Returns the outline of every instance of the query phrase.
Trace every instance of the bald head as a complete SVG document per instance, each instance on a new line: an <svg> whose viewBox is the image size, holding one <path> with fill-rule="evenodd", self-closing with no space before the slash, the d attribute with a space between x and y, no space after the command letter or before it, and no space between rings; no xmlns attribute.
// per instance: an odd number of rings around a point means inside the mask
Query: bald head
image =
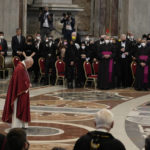
<svg viewBox="0 0 150 150"><path fill-rule="evenodd" d="M33 58L29 57L27 57L24 61L26 65L26 67L28 70L31 66L32 68L33 62L34 64Z"/></svg>
<svg viewBox="0 0 150 150"><path fill-rule="evenodd" d="M121 36L121 41L122 41L126 40L126 36L127 35L123 34Z"/></svg>
<svg viewBox="0 0 150 150"><path fill-rule="evenodd" d="M99 37L105 39L106 35L102 35Z"/></svg>
<svg viewBox="0 0 150 150"><path fill-rule="evenodd" d="M113 127L113 121L114 123L113 115L111 111L107 109L103 109L98 112L96 114L95 118L96 128L103 128L109 130Z"/></svg>
<svg viewBox="0 0 150 150"><path fill-rule="evenodd" d="M50 9L47 7L44 8L46 12L47 11Z"/></svg>
<svg viewBox="0 0 150 150"><path fill-rule="evenodd" d="M77 36L77 33L76 32L72 32L72 36Z"/></svg>

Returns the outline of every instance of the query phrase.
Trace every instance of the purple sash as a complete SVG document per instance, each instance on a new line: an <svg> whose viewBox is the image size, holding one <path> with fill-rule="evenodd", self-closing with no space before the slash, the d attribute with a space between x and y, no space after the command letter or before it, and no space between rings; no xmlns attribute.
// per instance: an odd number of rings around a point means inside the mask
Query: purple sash
<svg viewBox="0 0 150 150"><path fill-rule="evenodd" d="M112 73L113 63L113 59L110 59L109 62L109 82L112 82ZM104 51L103 50L102 55L111 55L113 53L110 51Z"/></svg>
<svg viewBox="0 0 150 150"><path fill-rule="evenodd" d="M147 64L144 68L144 83L148 83L148 66ZM148 57L149 56L143 55L139 56L139 59L142 60L147 61Z"/></svg>

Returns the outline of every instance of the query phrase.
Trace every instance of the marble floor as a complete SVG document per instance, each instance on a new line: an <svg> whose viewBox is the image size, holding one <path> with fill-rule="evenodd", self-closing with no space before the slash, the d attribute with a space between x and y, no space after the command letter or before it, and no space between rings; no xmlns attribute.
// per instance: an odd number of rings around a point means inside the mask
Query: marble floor
<svg viewBox="0 0 150 150"><path fill-rule="evenodd" d="M127 150L136 150L144 148L144 138L150 134L150 91L144 92L135 91L131 88L125 89L118 89L103 91L93 89L95 88L68 89L62 86L40 86L39 84L35 85L34 84L30 91L31 116L32 120L27 131L28 139L31 145L30 150L51 150L52 147L56 146L60 146L68 150L72 150L75 142L80 136L90 131L94 130L94 126L93 119L95 113L102 108L106 108L111 109L115 116L115 124L113 130L111 131L115 137L120 139L125 145ZM4 104L7 90L9 79L4 80L0 79L0 117L2 114L3 106ZM7 133L10 127L10 125L0 121L0 133Z"/></svg>

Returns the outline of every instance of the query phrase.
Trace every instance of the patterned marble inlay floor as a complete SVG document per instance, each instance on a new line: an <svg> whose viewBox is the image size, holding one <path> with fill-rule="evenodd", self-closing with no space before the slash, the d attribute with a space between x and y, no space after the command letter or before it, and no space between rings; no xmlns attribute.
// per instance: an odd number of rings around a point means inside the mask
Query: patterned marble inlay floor
<svg viewBox="0 0 150 150"><path fill-rule="evenodd" d="M30 150L49 150L53 147L58 145L68 149L66 150L71 150L73 147L75 141L82 135L90 131L94 130L94 121L93 123L94 114L99 110L103 108L108 108L110 109L117 106L119 104L121 104L131 100L135 97L140 97L138 96L149 94L149 92L144 93L137 92L132 89L123 89L106 91L102 91L91 89L77 89L69 90L60 86L53 86L55 87L46 86L48 87L32 88L30 93L31 115L32 120L27 131L28 137L29 142L30 140L31 146ZM10 127L10 125L2 122L0 122L0 133L6 134ZM6 95L4 92L0 94L0 116L1 116ZM147 111L144 115L148 115Z"/></svg>
<svg viewBox="0 0 150 150"><path fill-rule="evenodd" d="M150 135L150 102L146 103L144 103L144 104L132 110L128 115L126 121L126 126L129 126L126 129L131 131L132 129L132 132L127 132L129 136L140 149L142 149L144 146L144 141L147 136Z"/></svg>
<svg viewBox="0 0 150 150"><path fill-rule="evenodd" d="M93 91L89 91L75 92L66 92L64 93L60 92L56 92L53 94L46 94L46 96L50 96L59 97L60 99L67 100L78 100L87 101L102 100L127 100L131 98L132 97L127 97L119 95L118 93L110 92L105 92L94 90L95 91L91 90Z"/></svg>

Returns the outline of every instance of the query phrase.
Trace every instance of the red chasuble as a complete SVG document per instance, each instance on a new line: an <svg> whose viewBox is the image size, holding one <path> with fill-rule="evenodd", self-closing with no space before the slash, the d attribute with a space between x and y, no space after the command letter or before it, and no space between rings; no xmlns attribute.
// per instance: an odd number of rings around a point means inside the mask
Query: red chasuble
<svg viewBox="0 0 150 150"><path fill-rule="evenodd" d="M2 117L2 121L10 123L12 122L12 115L14 107L14 101L18 99L17 106L17 112L16 117L22 121L25 122L30 122L30 107L29 96L29 92L28 90L30 86L30 82L29 78L28 73L25 68L23 64L20 62L19 62L13 73L12 77L9 84L7 95L5 103Z"/></svg>

